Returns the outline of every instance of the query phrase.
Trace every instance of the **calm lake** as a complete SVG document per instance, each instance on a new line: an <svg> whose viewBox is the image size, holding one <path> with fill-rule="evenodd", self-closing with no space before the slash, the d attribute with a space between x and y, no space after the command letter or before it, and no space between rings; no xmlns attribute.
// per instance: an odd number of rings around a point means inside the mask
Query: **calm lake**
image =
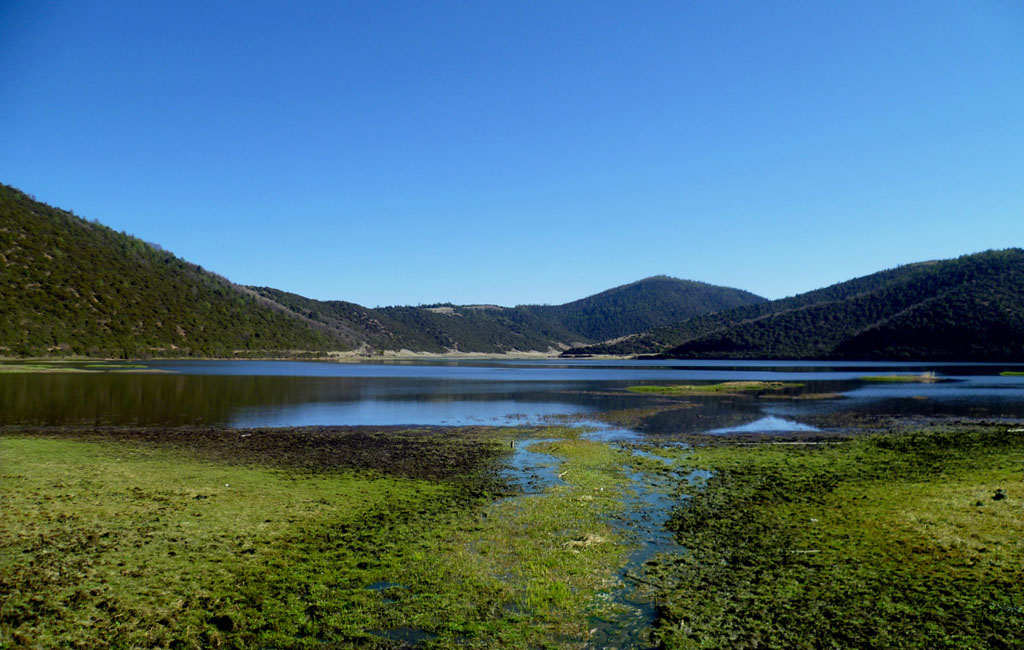
<svg viewBox="0 0 1024 650"><path fill-rule="evenodd" d="M646 424L645 433L760 432L808 430L807 418L824 413L875 413L913 415L952 415L1024 419L1024 376L1001 376L999 372L1024 370L1022 365L889 363L575 360L492 360L466 361L348 363L268 361L163 361L143 363L151 373L112 372L0 375L0 424L66 425L99 424L165 425L221 425L244 427L327 425L478 425L530 424L556 420L564 414L581 421L600 411L640 408L658 403L660 398L623 392L627 386L642 384L708 383L739 380L797 381L804 386L785 390L783 399L747 397L687 396L693 407L661 413ZM865 381L864 376L935 372L937 383L884 383ZM828 399L796 399L802 394L836 394Z"/></svg>

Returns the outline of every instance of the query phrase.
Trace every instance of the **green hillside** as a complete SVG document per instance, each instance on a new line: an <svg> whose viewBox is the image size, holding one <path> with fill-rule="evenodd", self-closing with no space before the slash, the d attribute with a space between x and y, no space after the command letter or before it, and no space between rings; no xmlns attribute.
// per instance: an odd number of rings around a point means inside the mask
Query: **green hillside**
<svg viewBox="0 0 1024 650"><path fill-rule="evenodd" d="M269 287L246 287L267 304L295 317L304 319L315 327L325 331L351 348L363 346L375 349L390 349L396 337L395 331L389 325L381 322L378 315L372 310L351 302L341 301L320 301Z"/></svg>
<svg viewBox="0 0 1024 650"><path fill-rule="evenodd" d="M766 300L746 291L664 276L654 276L569 303L553 306L524 306L523 309L560 324L569 330L578 333L582 339L602 341L645 331L711 312L716 312L745 305L761 303Z"/></svg>
<svg viewBox="0 0 1024 650"><path fill-rule="evenodd" d="M362 345L375 350L406 350L432 352L456 351L490 353L561 350L570 346L638 332L655 325L714 310L764 300L745 291L659 276L612 289L565 305L527 305L508 308L495 305L457 305L446 303L424 306L399 306L370 309L344 301L320 301L266 287L251 287L258 295L293 314L323 327L333 336L354 346Z"/></svg>
<svg viewBox="0 0 1024 650"><path fill-rule="evenodd" d="M1013 249L969 255L953 260L913 264L867 276L794 297L698 317L611 344L574 349L571 353L659 353L678 358L877 359L922 359L1007 360L1024 358L1024 251Z"/></svg>
<svg viewBox="0 0 1024 650"><path fill-rule="evenodd" d="M587 340L559 325L521 309L492 306L459 306L448 304L412 307L406 306L371 309L344 301L320 301L266 287L252 287L256 293L325 328L332 335L355 346L362 345L373 350L404 350L440 353L455 351L499 354L515 351L546 351L564 349L569 344Z"/></svg>
<svg viewBox="0 0 1024 650"><path fill-rule="evenodd" d="M493 305L480 305L460 306L449 304L440 304L427 307L389 307L375 310L391 321L418 333L417 345L426 350L437 348L471 352L498 352L530 350L548 351L565 349L571 345L588 339L568 330L560 325L518 308L510 308Z"/></svg>
<svg viewBox="0 0 1024 650"><path fill-rule="evenodd" d="M302 322L267 307L226 280L143 241L44 204L11 187L0 185L0 355L81 355L131 357L148 356L226 356L267 352L339 349L340 343Z"/></svg>
<svg viewBox="0 0 1024 650"><path fill-rule="evenodd" d="M854 358L977 360L1003 361L1008 360L1024 360L1024 302L1021 295L1024 279L1019 264L1017 272L978 281L919 304L842 342L836 349L836 356Z"/></svg>
<svg viewBox="0 0 1024 650"><path fill-rule="evenodd" d="M773 301L768 301L723 311L698 316L659 327L631 336L619 341L611 341L569 350L566 354L655 354L665 351L683 343L742 322L754 321L765 316L799 308L843 300L872 292L887 286L898 284L908 277L918 273L927 263L909 265L873 274L795 296Z"/></svg>

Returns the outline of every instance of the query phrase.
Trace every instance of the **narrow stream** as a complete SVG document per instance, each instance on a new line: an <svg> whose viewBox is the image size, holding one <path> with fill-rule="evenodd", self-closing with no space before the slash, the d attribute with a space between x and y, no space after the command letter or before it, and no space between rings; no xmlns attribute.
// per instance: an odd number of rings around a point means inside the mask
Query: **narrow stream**
<svg viewBox="0 0 1024 650"><path fill-rule="evenodd" d="M661 472L645 472L623 467L622 472L628 483L623 486L623 509L611 522L633 548L617 575L623 587L608 593L608 597L622 608L622 613L612 618L593 617L589 622L592 634L586 646L593 648L630 648L639 649L652 647L645 637L655 621L656 605L641 585L645 564L661 553L676 553L682 550L665 526L674 502L671 496L674 484L680 480L701 480L697 473ZM532 445L557 441L553 438L537 438L518 442L502 474L512 485L519 488L523 494L514 498L525 498L564 483L558 478L561 462L557 457L531 450ZM640 436L627 429L614 429L606 426L586 433L584 437L614 445L636 441ZM640 449L621 447L637 455L671 466L674 461Z"/></svg>
<svg viewBox="0 0 1024 650"><path fill-rule="evenodd" d="M512 485L520 490L522 494L512 498L519 498L523 496L541 493L554 486L564 484L558 476L558 469L561 463L560 459L552 455L533 451L529 448L535 445L555 442L559 440L555 438L533 438L516 442L513 453L499 474Z"/></svg>
<svg viewBox="0 0 1024 650"><path fill-rule="evenodd" d="M642 587L642 582L645 564L661 553L678 552L682 549L665 526L674 503L671 497L673 482L679 480L672 474L650 473L623 467L623 473L629 482L624 491L624 511L614 519L613 523L634 548L618 572L623 588L616 591L613 600L623 607L624 613L610 620L592 620L593 635L587 647L595 648L653 648L646 636L655 621L656 604ZM640 449L628 448L631 453L670 466L674 461ZM624 431L619 440L634 440L637 436L631 431ZM606 439L617 439L605 433Z"/></svg>

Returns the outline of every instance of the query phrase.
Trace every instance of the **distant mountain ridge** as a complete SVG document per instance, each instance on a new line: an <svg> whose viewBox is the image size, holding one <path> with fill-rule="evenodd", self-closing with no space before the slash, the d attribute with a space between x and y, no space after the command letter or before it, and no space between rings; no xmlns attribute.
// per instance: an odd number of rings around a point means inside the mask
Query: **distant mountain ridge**
<svg viewBox="0 0 1024 650"><path fill-rule="evenodd" d="M955 259L906 265L789 298L699 316L617 341L571 349L565 354L652 354L675 358L868 359L1024 360L1024 250L1009 249L968 255Z"/></svg>
<svg viewBox="0 0 1024 650"><path fill-rule="evenodd" d="M675 321L682 317L765 300L748 292L664 276L656 276L618 287L563 305L524 305L513 307L490 305L455 305L449 303L418 307L400 306L371 309L340 301L318 301L268 287L250 287L259 295L295 313L321 323L342 338L355 329L362 332L346 340L362 340L367 346L378 349L442 352L455 350L479 352L538 351L560 351L574 345L630 334L655 325Z"/></svg>
<svg viewBox="0 0 1024 650"><path fill-rule="evenodd" d="M452 351L494 353L517 351L559 351L577 342L586 340L558 325L514 308L459 306L449 304L414 307L388 307L372 309L344 301L319 301L268 287L250 287L260 296L299 316L307 318L352 347L362 347L368 351L385 350L443 353Z"/></svg>
<svg viewBox="0 0 1024 650"><path fill-rule="evenodd" d="M666 325L707 313L766 302L764 298L745 291L660 275L610 289L582 299L557 306L537 305L521 307L540 316L559 323L569 330L576 332L592 340L602 341Z"/></svg>
<svg viewBox="0 0 1024 650"><path fill-rule="evenodd" d="M10 186L0 186L0 356L74 355L131 357L150 356L288 356L345 351L371 353L387 350L502 353L516 351L558 351L611 336L623 336L693 315L764 300L748 292L661 276L625 285L562 306L532 305L514 307L441 305L371 309L346 301L319 301L272 288L240 286L143 241L44 204Z"/></svg>

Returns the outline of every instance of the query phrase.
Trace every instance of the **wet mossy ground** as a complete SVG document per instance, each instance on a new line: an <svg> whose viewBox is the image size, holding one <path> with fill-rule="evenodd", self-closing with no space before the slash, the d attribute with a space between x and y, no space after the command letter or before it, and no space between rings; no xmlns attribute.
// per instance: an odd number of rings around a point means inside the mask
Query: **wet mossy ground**
<svg viewBox="0 0 1024 650"><path fill-rule="evenodd" d="M589 639L591 617L614 618L617 606L610 594L623 587L616 574L627 548L611 521L621 504L621 453L604 444L579 439L577 430L455 429L379 430L314 428L281 430L154 429L5 430L0 438L2 517L0 521L0 648L100 647L235 648L580 647ZM552 438L542 449L559 463L560 484L541 493L517 497L496 470L514 439L528 435Z"/></svg>
<svg viewBox="0 0 1024 650"><path fill-rule="evenodd" d="M680 503L668 525L689 552L662 558L648 567L647 578L659 587L660 610L656 637L668 648L1021 648L1024 642L1024 439L1004 426L960 425L814 444L719 445L696 448L689 462L713 473L707 483L680 483Z"/></svg>
<svg viewBox="0 0 1024 650"><path fill-rule="evenodd" d="M587 647L748 648L1024 648L1024 440L1012 425L863 419L842 422L844 435L648 437L626 445L587 440L576 428L373 428L317 427L286 429L148 428L0 428L0 647L335 648L583 648ZM657 490L676 489L670 527L680 545L629 567L646 533L628 528L648 515L627 510L636 499L636 479ZM532 467L541 488L525 495L498 470L531 438L530 451L551 458L550 467ZM654 621L623 610L626 594L658 604ZM622 629L637 624L653 625L652 630Z"/></svg>

